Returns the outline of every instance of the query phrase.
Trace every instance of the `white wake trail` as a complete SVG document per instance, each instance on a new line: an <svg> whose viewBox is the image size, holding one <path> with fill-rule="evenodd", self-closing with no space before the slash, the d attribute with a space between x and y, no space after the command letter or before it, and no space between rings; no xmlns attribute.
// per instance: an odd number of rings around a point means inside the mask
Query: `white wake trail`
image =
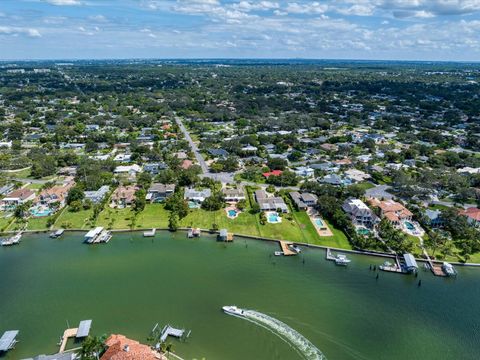
<svg viewBox="0 0 480 360"><path fill-rule="evenodd" d="M325 355L320 350L301 334L284 323L274 318L259 312L251 310L243 310L243 316L236 316L245 319L263 327L266 328L286 341L302 356L307 360L326 360Z"/></svg>

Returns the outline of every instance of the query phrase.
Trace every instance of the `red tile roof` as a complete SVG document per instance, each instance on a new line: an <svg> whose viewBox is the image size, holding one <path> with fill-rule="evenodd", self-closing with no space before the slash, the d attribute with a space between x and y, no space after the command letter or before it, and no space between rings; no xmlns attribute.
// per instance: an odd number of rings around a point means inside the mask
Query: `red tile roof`
<svg viewBox="0 0 480 360"><path fill-rule="evenodd" d="M129 339L125 336L112 334L106 341L105 343L108 348L106 352L102 356L99 360L155 360L164 359L163 356L146 345L142 344L137 341Z"/></svg>
<svg viewBox="0 0 480 360"><path fill-rule="evenodd" d="M284 172L280 170L274 170L272 171L261 174L266 178L267 178L271 176L278 176L282 174Z"/></svg>
<svg viewBox="0 0 480 360"><path fill-rule="evenodd" d="M480 221L480 209L474 207L470 207L469 209L463 210L459 212L460 214L468 217L476 221Z"/></svg>

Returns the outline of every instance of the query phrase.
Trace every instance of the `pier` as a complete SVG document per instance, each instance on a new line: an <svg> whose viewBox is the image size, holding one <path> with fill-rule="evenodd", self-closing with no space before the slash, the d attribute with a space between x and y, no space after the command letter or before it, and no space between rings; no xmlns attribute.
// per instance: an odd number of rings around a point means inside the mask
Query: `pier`
<svg viewBox="0 0 480 360"><path fill-rule="evenodd" d="M423 249L423 253L426 258L428 265L428 266L432 272L435 276L444 277L448 276L447 275L444 271L441 265L434 264L430 257L424 247Z"/></svg>
<svg viewBox="0 0 480 360"><path fill-rule="evenodd" d="M151 337L158 342L157 347L159 343L164 343L169 336L171 336L183 340L187 339L190 335L192 331L188 331L188 332L184 329L179 329L172 326L168 324L160 331L159 325L157 322L151 332Z"/></svg>
<svg viewBox="0 0 480 360"><path fill-rule="evenodd" d="M280 246L284 256L290 256L297 255L297 252L294 251L290 249L290 247L291 243L288 243L284 241L279 241Z"/></svg>
<svg viewBox="0 0 480 360"><path fill-rule="evenodd" d="M84 241L85 243L89 244L104 243L108 243L112 236L110 231L104 230L104 228L102 227L95 227L97 228L91 230L85 234Z"/></svg>
<svg viewBox="0 0 480 360"><path fill-rule="evenodd" d="M403 270L399 259L397 255L395 258L395 264L391 264L388 262L384 263L384 264L379 266L379 269L383 271L390 272L405 274L407 273Z"/></svg>
<svg viewBox="0 0 480 360"><path fill-rule="evenodd" d="M327 248L326 251L326 260L333 261L337 260L336 259L334 255L332 253L330 248Z"/></svg>
<svg viewBox="0 0 480 360"><path fill-rule="evenodd" d="M0 246L10 246L19 244L21 240L22 235L22 231L19 232L13 236L5 239L2 239L0 244L2 245Z"/></svg>
<svg viewBox="0 0 480 360"><path fill-rule="evenodd" d="M69 328L71 329L66 329L63 334L61 339L59 353L63 353L64 352L69 338L77 336L78 328Z"/></svg>

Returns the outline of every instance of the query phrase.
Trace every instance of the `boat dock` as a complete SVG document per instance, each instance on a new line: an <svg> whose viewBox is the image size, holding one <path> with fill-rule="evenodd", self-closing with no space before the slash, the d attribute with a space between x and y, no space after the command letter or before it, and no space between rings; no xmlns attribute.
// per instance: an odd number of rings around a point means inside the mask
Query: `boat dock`
<svg viewBox="0 0 480 360"><path fill-rule="evenodd" d="M156 228L151 229L153 230L143 232L143 236L146 237L154 237L156 233Z"/></svg>
<svg viewBox="0 0 480 360"><path fill-rule="evenodd" d="M285 256L290 256L297 255L297 252L294 251L290 249L290 245L293 245L290 243L288 243L284 241L279 241L280 246L283 254Z"/></svg>
<svg viewBox="0 0 480 360"><path fill-rule="evenodd" d="M89 335L92 322L92 320L82 320L79 324L78 328L70 328L65 330L61 338L60 345L59 353L64 353L69 338L73 338L80 339L87 337Z"/></svg>
<svg viewBox="0 0 480 360"><path fill-rule="evenodd" d="M85 233L84 242L89 244L104 243L108 243L112 236L110 231L105 230L103 227L95 227L97 228L90 230L86 235Z"/></svg>
<svg viewBox="0 0 480 360"><path fill-rule="evenodd" d="M50 238L58 238L62 236L65 231L64 229L60 229L50 234Z"/></svg>
<svg viewBox="0 0 480 360"><path fill-rule="evenodd" d="M233 241L234 235L233 233L229 233L227 229L221 229L218 234L217 239L218 241L231 242Z"/></svg>
<svg viewBox="0 0 480 360"><path fill-rule="evenodd" d="M8 238L2 239L0 245L3 246L10 246L19 244L21 240L22 235L22 231L19 232L13 236Z"/></svg>
<svg viewBox="0 0 480 360"><path fill-rule="evenodd" d="M187 237L190 238L199 237L201 234L201 229L199 228L189 228L188 230Z"/></svg>
<svg viewBox="0 0 480 360"><path fill-rule="evenodd" d="M16 343L18 342L16 338L19 332L18 330L12 330L4 332L4 333L0 339L0 353L9 351L10 350L14 348Z"/></svg>
<svg viewBox="0 0 480 360"><path fill-rule="evenodd" d="M63 334L61 339L59 353L63 353L64 352L69 338L77 336L78 328L69 328L71 329L66 329Z"/></svg>
<svg viewBox="0 0 480 360"><path fill-rule="evenodd" d="M163 329L160 336L160 341L162 344L166 340L168 336L172 336L180 339L184 338L188 338L191 332L190 330L187 335L185 335L186 331L185 329L178 329L173 327L169 325L166 325Z"/></svg>
<svg viewBox="0 0 480 360"><path fill-rule="evenodd" d="M326 260L333 261L337 260L336 259L334 255L332 253L330 248L327 248L326 251Z"/></svg>
<svg viewBox="0 0 480 360"><path fill-rule="evenodd" d="M433 262L425 249L423 249L423 253L426 258L427 262L428 262L428 266L434 275L434 276L445 277L449 275L444 271L444 270L442 266L434 263Z"/></svg>
<svg viewBox="0 0 480 360"><path fill-rule="evenodd" d="M395 257L395 262L394 264L390 264L389 262L384 263L384 264L379 266L379 269L383 271L390 272L405 274L407 273L403 270L399 259L398 257L399 256Z"/></svg>

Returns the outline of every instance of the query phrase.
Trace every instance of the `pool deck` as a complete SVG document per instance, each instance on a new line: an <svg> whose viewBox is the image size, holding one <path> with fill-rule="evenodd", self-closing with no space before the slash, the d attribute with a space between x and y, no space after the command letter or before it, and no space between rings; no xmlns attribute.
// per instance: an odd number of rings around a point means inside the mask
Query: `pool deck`
<svg viewBox="0 0 480 360"><path fill-rule="evenodd" d="M315 228L317 232L320 237L329 237L333 236L333 233L323 218L321 218L317 211L310 208L307 212L308 217L309 216L310 220ZM322 221L323 226L321 229L319 226L316 222L315 219L320 219L320 221Z"/></svg>

